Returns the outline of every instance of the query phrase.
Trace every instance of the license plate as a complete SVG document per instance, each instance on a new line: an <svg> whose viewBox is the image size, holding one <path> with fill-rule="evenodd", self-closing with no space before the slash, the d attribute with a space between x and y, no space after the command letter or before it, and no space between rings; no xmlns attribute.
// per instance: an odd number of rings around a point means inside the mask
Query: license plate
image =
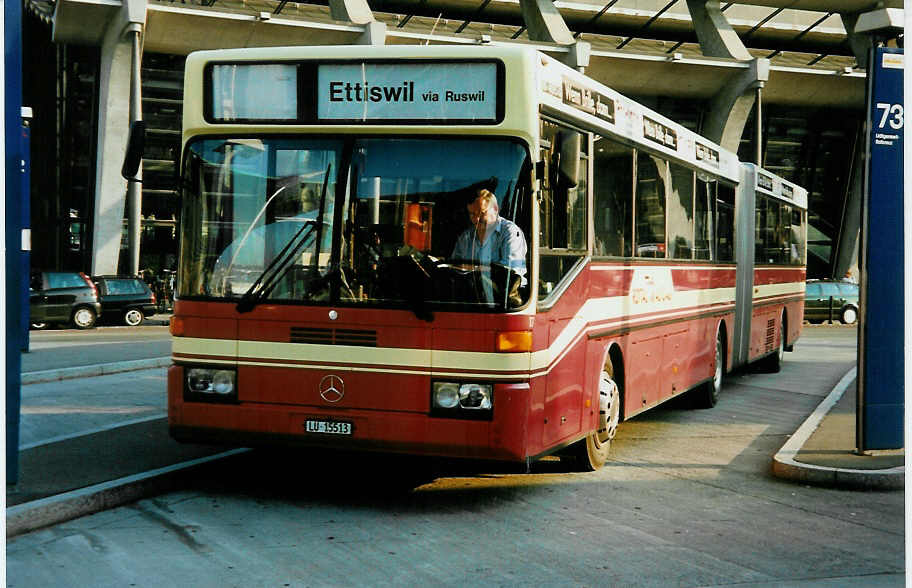
<svg viewBox="0 0 912 588"><path fill-rule="evenodd" d="M317 420L309 419L305 421L305 432L309 433L343 435L351 435L353 431L352 423L341 421Z"/></svg>

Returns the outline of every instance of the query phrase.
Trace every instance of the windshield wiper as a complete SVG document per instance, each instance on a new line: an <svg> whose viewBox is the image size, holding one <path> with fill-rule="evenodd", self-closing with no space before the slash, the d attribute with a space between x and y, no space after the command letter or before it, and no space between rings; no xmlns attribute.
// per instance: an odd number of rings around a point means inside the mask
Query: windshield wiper
<svg viewBox="0 0 912 588"><path fill-rule="evenodd" d="M290 266L290 263L313 234L315 227L322 222L308 219L305 223L266 268L241 298L236 307L239 313L249 312L264 298L271 292Z"/></svg>
<svg viewBox="0 0 912 588"><path fill-rule="evenodd" d="M316 230L317 236L317 243L314 264L317 266L323 225L322 217L324 210L326 193L332 165L330 162L327 167L321 190L319 217L315 220L306 220L304 224L267 266L257 279L240 299L236 307L237 312L242 313L250 312L263 299L272 291L291 266L290 264Z"/></svg>

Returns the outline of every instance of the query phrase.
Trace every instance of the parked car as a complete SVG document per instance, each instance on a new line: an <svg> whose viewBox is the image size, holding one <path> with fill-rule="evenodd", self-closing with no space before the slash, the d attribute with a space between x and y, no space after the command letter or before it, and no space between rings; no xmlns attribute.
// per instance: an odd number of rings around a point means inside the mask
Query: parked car
<svg viewBox="0 0 912 588"><path fill-rule="evenodd" d="M845 324L853 324L858 320L859 300L859 285L851 282L836 280L808 280L806 286L804 318L812 322L818 322L828 320L838 320Z"/></svg>
<svg viewBox="0 0 912 588"><path fill-rule="evenodd" d="M72 324L78 329L88 329L93 327L101 310L97 288L85 274L80 272L46 271L33 271L30 275L30 326L35 329L42 329L51 324L58 323Z"/></svg>
<svg viewBox="0 0 912 588"><path fill-rule="evenodd" d="M121 322L129 326L136 326L142 323L143 319L154 315L157 311L156 297L149 287L141 278L132 276L93 276L92 280L98 289L101 305L101 315L104 321Z"/></svg>

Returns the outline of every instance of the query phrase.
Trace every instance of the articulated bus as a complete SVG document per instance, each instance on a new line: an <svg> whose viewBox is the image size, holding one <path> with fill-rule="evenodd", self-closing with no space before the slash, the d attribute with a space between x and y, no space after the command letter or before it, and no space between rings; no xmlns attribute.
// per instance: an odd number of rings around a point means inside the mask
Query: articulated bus
<svg viewBox="0 0 912 588"><path fill-rule="evenodd" d="M297 47L194 52L186 61L181 173L182 207L178 290L172 323L173 363L168 376L169 429L175 440L248 446L272 444L523 464L548 455L566 456L585 471L602 466L619 423L686 392L699 407L716 405L724 373L755 361L774 372L801 332L806 248L806 191L765 171L539 51L522 47L480 46ZM487 205L473 212L485 193Z"/></svg>

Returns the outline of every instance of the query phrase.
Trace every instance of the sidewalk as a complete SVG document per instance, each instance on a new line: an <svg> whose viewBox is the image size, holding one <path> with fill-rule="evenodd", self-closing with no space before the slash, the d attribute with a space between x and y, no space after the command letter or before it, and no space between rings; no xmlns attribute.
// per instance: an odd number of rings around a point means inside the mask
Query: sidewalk
<svg viewBox="0 0 912 588"><path fill-rule="evenodd" d="M7 487L7 537L12 536L130 502L175 487L176 473L248 450L243 449L226 451L223 447L178 444L168 436L166 418L156 417L20 450L20 478L16 485ZM841 381L774 457L772 468L774 476L801 482L853 489L887 490L904 488L904 455L903 451L864 457L855 453L855 372L853 368ZM82 366L71 371L57 370L56 377L88 377L131 366L104 364L94 367L94 375Z"/></svg>
<svg viewBox="0 0 912 588"><path fill-rule="evenodd" d="M904 489L904 450L875 452L871 455L861 455L856 452L856 370L854 369L843 377L833 390L774 457L772 469L775 476L800 482L860 489Z"/></svg>

